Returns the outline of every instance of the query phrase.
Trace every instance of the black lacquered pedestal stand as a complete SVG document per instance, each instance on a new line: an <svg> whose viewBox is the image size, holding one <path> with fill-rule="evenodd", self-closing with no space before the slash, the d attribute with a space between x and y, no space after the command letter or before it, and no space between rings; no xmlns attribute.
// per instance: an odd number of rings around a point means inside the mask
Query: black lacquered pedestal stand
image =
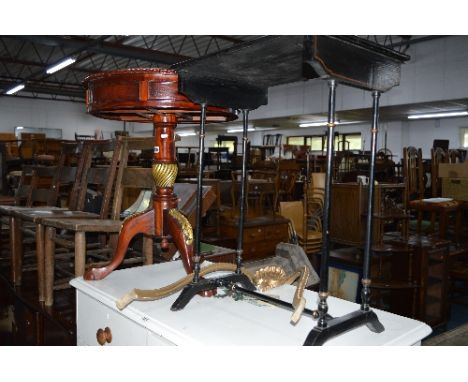
<svg viewBox="0 0 468 382"><path fill-rule="evenodd" d="M373 100L371 135L371 154L369 180L368 209L365 244L361 298L362 302L360 310L355 311L340 317L331 318L327 317L328 307L327 301L328 295L328 262L330 247L329 231L330 227L330 209L333 168L334 144L335 114L336 80L329 80L329 86L327 152L327 163L324 202L322 253L321 259L318 313L319 317L317 324L308 335L304 343L305 346L319 346L334 337L361 326L366 325L372 332L380 333L385 330L375 313L369 307L370 295L370 268L372 233L372 223L374 194L376 145L378 128L379 108L379 101L380 93L376 91L372 92Z"/></svg>
<svg viewBox="0 0 468 382"><path fill-rule="evenodd" d="M236 254L236 271L223 277L200 279L200 248L202 216L202 183L204 163L203 155L204 149L205 129L206 105L202 103L202 110L200 123L199 144L199 166L198 173L197 214L195 238L194 275L192 282L184 288L179 296L170 308L174 311L183 309L190 301L194 296L202 292L214 290L219 287L230 287L237 283L247 290L253 291L256 289L248 277L241 272L243 239L243 233L245 214L246 176L247 164L248 120L249 109L242 109L243 121L243 153L241 183L239 224L239 232L237 249Z"/></svg>

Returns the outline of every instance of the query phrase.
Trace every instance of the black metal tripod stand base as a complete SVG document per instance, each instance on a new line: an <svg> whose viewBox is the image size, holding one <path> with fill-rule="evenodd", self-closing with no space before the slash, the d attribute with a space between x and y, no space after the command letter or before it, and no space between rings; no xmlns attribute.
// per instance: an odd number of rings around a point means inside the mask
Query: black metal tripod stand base
<svg viewBox="0 0 468 382"><path fill-rule="evenodd" d="M193 297L201 292L214 289L222 286L227 287L233 284L238 284L247 289L252 291L257 290L255 286L246 275L234 273L229 275L218 278L214 278L202 279L195 283L192 283L186 286L171 307L172 311L182 310L190 301Z"/></svg>
<svg viewBox="0 0 468 382"><path fill-rule="evenodd" d="M314 327L307 337L303 345L306 346L320 346L330 339L360 326L366 325L372 332L379 333L383 332L385 329L379 320L376 314L371 310L366 311L358 310L343 316L331 319L332 320L327 321L327 326L322 328L318 326Z"/></svg>

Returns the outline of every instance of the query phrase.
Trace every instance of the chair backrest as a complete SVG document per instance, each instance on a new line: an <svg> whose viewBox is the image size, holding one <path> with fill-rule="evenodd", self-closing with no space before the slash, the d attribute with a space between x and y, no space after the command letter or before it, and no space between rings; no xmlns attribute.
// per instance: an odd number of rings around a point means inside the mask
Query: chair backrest
<svg viewBox="0 0 468 382"><path fill-rule="evenodd" d="M15 159L19 158L19 151L17 139L15 134L13 133L0 133L0 142L4 142L6 151L6 159L8 160Z"/></svg>
<svg viewBox="0 0 468 382"><path fill-rule="evenodd" d="M109 217L111 199L115 184L117 167L120 157L122 144L119 139L114 139L110 140L104 140L88 141L85 143L91 145L92 153L84 164L84 168L88 168L88 172L84 170L80 190L78 197L78 209L83 209L85 205L86 195L88 188L102 193L102 201L99 213L99 217L104 219ZM95 167L89 167L94 160L94 155L99 156L99 164ZM103 162L105 158L107 163Z"/></svg>
<svg viewBox="0 0 468 382"><path fill-rule="evenodd" d="M439 173L439 163L449 163L449 157L448 152L440 147L436 147L431 149L431 185L432 197L437 197L441 196L441 183L438 175Z"/></svg>
<svg viewBox="0 0 468 382"><path fill-rule="evenodd" d="M326 174L322 172L313 172L311 173L310 174L310 184L312 188L319 189L325 189L325 176Z"/></svg>
<svg viewBox="0 0 468 382"><path fill-rule="evenodd" d="M71 189L68 194L68 203L67 205L70 210L79 210L83 209L83 205L81 209L78 203L84 176L88 171L91 164L90 158L93 151L92 142L64 142L62 148L58 163L60 170L56 184L58 194L64 189L71 186Z"/></svg>
<svg viewBox="0 0 468 382"><path fill-rule="evenodd" d="M300 168L295 159L291 160L279 160L277 167L277 174L276 183L277 191L281 190L287 194L292 195L296 181L299 177L300 173Z"/></svg>
<svg viewBox="0 0 468 382"><path fill-rule="evenodd" d="M89 149L83 150L83 144L74 142L62 142L59 158L56 166L33 166L34 172L32 183L31 205L42 205L53 206L57 205L60 191L68 186L73 186L69 195L68 207L73 210L77 210L77 205L78 195L84 171L87 171L84 167L85 163L89 162L88 158L89 154ZM70 163L73 156L79 156L77 166L65 165L65 163Z"/></svg>
<svg viewBox="0 0 468 382"><path fill-rule="evenodd" d="M128 158L130 151L142 151L152 149L154 146L154 137L131 137L119 136L118 141L121 145L120 156L118 164L118 169L115 182L115 189L113 199L111 215L111 219L119 219L122 207L123 196L126 188L152 189L154 185L151 169L136 167L135 168L127 167Z"/></svg>
<svg viewBox="0 0 468 382"><path fill-rule="evenodd" d="M295 232L299 234L303 234L305 226L304 225L304 210L302 201L288 201L284 202L279 202L279 214L285 218L289 219Z"/></svg>
<svg viewBox="0 0 468 382"><path fill-rule="evenodd" d="M31 184L32 185L31 202L32 206L42 205L51 206L55 206L58 198L58 194L55 180L59 171L58 166L33 166L33 174Z"/></svg>
<svg viewBox="0 0 468 382"><path fill-rule="evenodd" d="M448 152L448 162L451 163L459 163L463 162L463 158L462 151L457 149L449 149Z"/></svg>
<svg viewBox="0 0 468 382"><path fill-rule="evenodd" d="M423 176L424 172L422 160L422 150L411 146L403 148L403 175L405 183L405 195L406 203L414 199L420 199L424 197L424 187Z"/></svg>
<svg viewBox="0 0 468 382"><path fill-rule="evenodd" d="M33 166L29 165L23 165L22 168L21 175L19 180L17 189L15 190L14 201L14 205L19 206L24 206L29 207L31 206L32 182L33 175L34 173Z"/></svg>

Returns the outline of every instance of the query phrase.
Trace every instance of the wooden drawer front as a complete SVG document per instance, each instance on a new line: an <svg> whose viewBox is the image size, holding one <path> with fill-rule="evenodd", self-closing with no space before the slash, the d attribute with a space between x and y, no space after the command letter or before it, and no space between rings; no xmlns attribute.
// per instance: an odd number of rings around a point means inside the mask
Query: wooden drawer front
<svg viewBox="0 0 468 382"><path fill-rule="evenodd" d="M77 297L77 345L92 345L99 346L96 336L97 331L109 327L112 333L112 342L104 344L107 346L137 345L146 345L147 341L147 329L141 326L103 304L95 300L84 293L78 292Z"/></svg>
<svg viewBox="0 0 468 382"><path fill-rule="evenodd" d="M288 238L288 228L287 224L281 224L277 225L265 226L265 239L268 240L280 241L287 240Z"/></svg>
<svg viewBox="0 0 468 382"><path fill-rule="evenodd" d="M244 230L244 234L243 237L245 243L249 243L256 242L264 240L265 236L265 228L263 227L252 227Z"/></svg>
<svg viewBox="0 0 468 382"><path fill-rule="evenodd" d="M252 260L259 259L265 257L273 256L275 251L276 246L276 242L268 242L265 241L261 242L253 243L244 245L244 251L243 258L246 260Z"/></svg>

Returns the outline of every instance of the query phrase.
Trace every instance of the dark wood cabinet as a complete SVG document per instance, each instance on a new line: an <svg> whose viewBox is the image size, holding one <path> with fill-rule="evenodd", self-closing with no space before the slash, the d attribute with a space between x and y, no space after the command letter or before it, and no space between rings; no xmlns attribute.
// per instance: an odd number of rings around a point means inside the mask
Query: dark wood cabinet
<svg viewBox="0 0 468 382"><path fill-rule="evenodd" d="M330 235L333 242L347 245L358 246L363 246L365 235L368 195L368 187L355 183L334 183L332 189L331 212L331 220ZM376 243L382 242L383 235L389 222L396 223L407 218L403 211L398 208L398 200L403 198L404 190L404 184L400 183L396 184L392 183L380 183L375 186L374 205L374 215L373 242Z"/></svg>
<svg viewBox="0 0 468 382"><path fill-rule="evenodd" d="M248 261L260 259L274 255L276 246L279 242L288 242L288 220L280 216L275 216L271 217L260 217L249 219L245 221L243 237L243 258ZM221 226L221 236L234 237L238 236L238 220L230 220L224 222Z"/></svg>
<svg viewBox="0 0 468 382"><path fill-rule="evenodd" d="M416 318L427 323L433 327L446 324L448 317L448 313L449 251L449 246L450 242L445 240L437 242L421 242L416 244L415 259L415 275L419 288L417 305L418 309Z"/></svg>

